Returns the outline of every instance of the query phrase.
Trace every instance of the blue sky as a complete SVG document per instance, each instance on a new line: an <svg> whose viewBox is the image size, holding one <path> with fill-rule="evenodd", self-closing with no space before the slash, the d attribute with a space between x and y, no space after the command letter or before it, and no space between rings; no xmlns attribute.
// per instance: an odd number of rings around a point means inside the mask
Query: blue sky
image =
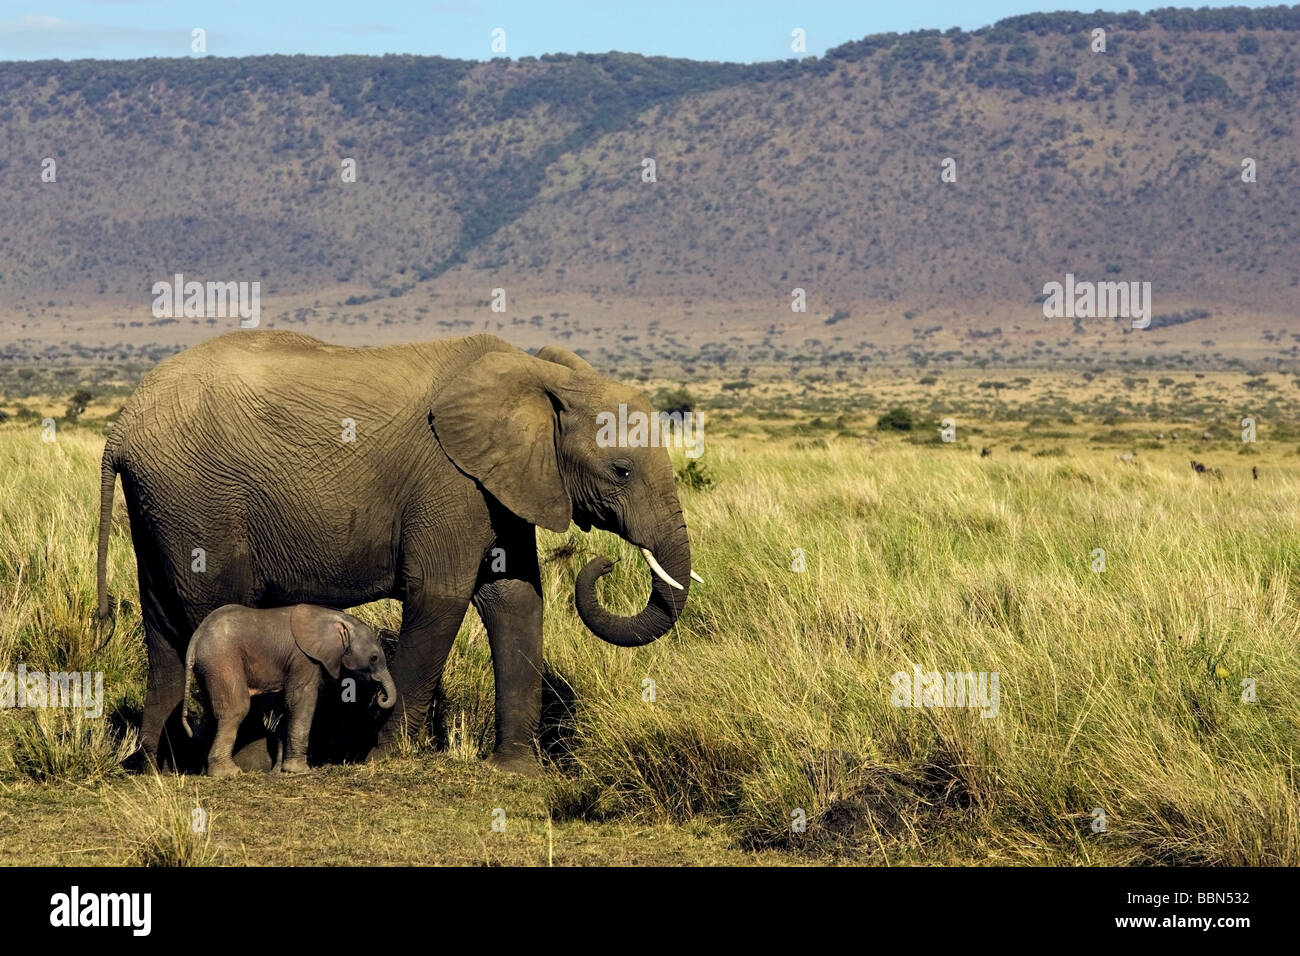
<svg viewBox="0 0 1300 956"><path fill-rule="evenodd" d="M964 2L844 0L793 2L789 0L521 0L515 3L486 0L189 0L0 0L0 59L189 57L193 27L206 30L207 53L221 57L271 53L340 54L410 53L468 59L490 59L493 29L504 29L507 57L617 50L646 54L745 62L791 57L791 30L805 30L808 54L819 55L829 48L872 33L958 26L969 30L1018 13L1072 8L1058 0L968 0ZM1145 5L1092 0L1073 8L1117 10L1204 4L1171 0ZM1235 0L1247 6L1272 5L1276 0Z"/></svg>

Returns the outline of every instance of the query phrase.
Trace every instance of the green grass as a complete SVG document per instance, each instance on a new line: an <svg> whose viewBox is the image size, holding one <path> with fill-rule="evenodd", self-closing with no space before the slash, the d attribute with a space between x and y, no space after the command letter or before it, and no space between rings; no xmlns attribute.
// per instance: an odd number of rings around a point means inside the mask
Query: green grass
<svg viewBox="0 0 1300 956"><path fill-rule="evenodd" d="M1181 449L1147 453L1128 465L1086 438L1100 422L1081 420L1071 438L1051 437L1052 457L959 447L881 436L875 444L835 438L816 444L711 431L704 456L713 485L682 489L700 584L673 633L636 652L606 646L584 630L572 608L572 579L594 553L625 558L602 586L606 602L630 612L644 600L645 569L630 547L606 534L539 534L548 603L545 634L548 679L575 701L550 732L566 736L566 756L535 781L496 773L478 761L492 742L492 674L482 626L469 615L447 670L453 746L436 754L422 738L384 764L324 768L306 776L148 782L115 769L125 740L108 727L129 726L142 701L144 664L131 553L120 494L109 563L110 590L123 601L114 638L101 649L92 628L99 432L65 427L54 445L41 444L38 426L14 421L0 428L0 666L104 670L108 713L127 717L91 729L58 715L0 711L0 846L8 862L433 863L887 863L1300 864L1300 818L1295 759L1300 719L1300 494L1300 472L1265 441L1262 481L1238 467L1217 483L1192 473ZM1000 711L990 720L971 710L892 707L890 674L923 670L999 672ZM186 838L182 820L197 805L210 815L204 840ZM360 612L382 626L397 626L397 605L383 601ZM1094 807L1106 811L1107 833L1090 831ZM1241 701L1242 679L1255 680L1258 702ZM1090 570L1093 549L1106 549L1106 571ZM493 809L506 811L506 833L491 831ZM790 570L795 548L804 549L806 571ZM797 809L808 819L804 833L790 826ZM655 701L642 700L645 680L654 681Z"/></svg>

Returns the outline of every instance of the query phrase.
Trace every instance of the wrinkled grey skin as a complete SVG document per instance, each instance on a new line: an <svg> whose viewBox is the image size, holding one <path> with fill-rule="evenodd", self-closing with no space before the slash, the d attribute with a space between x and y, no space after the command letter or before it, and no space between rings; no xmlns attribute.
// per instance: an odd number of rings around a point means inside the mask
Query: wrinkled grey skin
<svg viewBox="0 0 1300 956"><path fill-rule="evenodd" d="M231 755L238 728L250 710L250 698L258 693L283 692L286 716L279 768L288 774L307 771L307 744L320 687L326 674L337 681L342 670L380 684L379 707L387 709L396 704L396 692L379 639L373 629L350 614L312 605L260 610L228 604L210 614L193 634L187 653L181 719L185 732L192 736L187 714L191 678L197 676L210 717L216 726L207 761L207 772L213 776L230 776L240 772Z"/></svg>
<svg viewBox="0 0 1300 956"><path fill-rule="evenodd" d="M548 345L535 358L488 334L387 348L337 348L295 332L241 331L208 341L160 363L138 386L109 435L102 463L99 553L99 614L109 617L105 565L116 474L121 474L138 568L141 611L149 661L141 740L148 762L184 766L178 721L186 646L198 622L224 603L269 608L306 602L344 608L387 597L402 601L402 623L393 667L399 705L376 731L379 751L389 749L403 729L423 726L439 696L444 665L465 612L472 603L485 625L493 658L496 717L495 765L525 772L535 770L534 741L541 710L542 594L534 527L604 529L652 552L678 588L653 575L645 609L628 617L611 614L598 601L595 584L611 565L594 557L577 577L574 596L580 618L599 638L622 647L646 644L670 630L685 605L691 582L690 546L668 454L662 447L599 447L596 438L599 412L651 411L644 394L604 378L573 353ZM204 549L206 570L193 571L194 549ZM355 423L355 441L344 441L344 419Z"/></svg>

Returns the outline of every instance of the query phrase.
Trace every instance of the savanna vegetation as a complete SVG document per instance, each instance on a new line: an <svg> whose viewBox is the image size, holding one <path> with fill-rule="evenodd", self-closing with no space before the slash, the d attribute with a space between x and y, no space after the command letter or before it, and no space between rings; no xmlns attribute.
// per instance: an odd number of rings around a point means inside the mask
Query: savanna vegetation
<svg viewBox="0 0 1300 956"><path fill-rule="evenodd" d="M125 513L119 496L109 555L110 588L120 603L116 633L103 646L91 623L98 461L112 398L65 419L70 394L30 397L0 430L0 669L102 670L107 701L102 720L54 710L0 710L0 842L7 862L233 863L1087 863L1300 864L1295 742L1300 723L1300 597L1295 425L1260 413L1258 441L1244 444L1234 419L1249 399L1292 382L1168 373L1139 384L1102 371L1087 379L1009 373L877 384L875 409L853 407L834 382L812 394L691 382L694 406L706 410L705 456L678 465L701 585L673 633L637 652L604 646L581 627L569 598L575 573L592 553L623 556L624 544L605 534L539 535L548 597L542 779L498 775L479 762L492 740L492 678L485 636L471 613L452 654L447 749L436 751L426 734L386 763L320 768L307 777L157 778L123 773L143 695L144 661ZM995 718L967 709L893 707L891 675L921 670L998 672L1001 692ZM604 585L606 597L628 611L638 604L644 576L630 559ZM379 626L397 627L397 606L380 602L357 612ZM1091 413L1108 391L1149 405ZM937 411L956 416L957 441L939 441ZM42 443L39 415L57 418L57 441ZM874 427L903 410L913 429ZM1191 456L1219 469L1221 478L1187 467ZM505 833L492 831L495 810L504 811Z"/></svg>

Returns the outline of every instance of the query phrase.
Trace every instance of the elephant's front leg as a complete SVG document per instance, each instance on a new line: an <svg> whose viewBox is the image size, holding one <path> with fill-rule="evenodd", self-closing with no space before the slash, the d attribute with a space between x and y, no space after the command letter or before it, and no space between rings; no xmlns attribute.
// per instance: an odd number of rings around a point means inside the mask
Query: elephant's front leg
<svg viewBox="0 0 1300 956"><path fill-rule="evenodd" d="M515 545L504 548L505 573L486 573L472 600L487 630L494 670L496 743L491 762L503 768L525 773L536 773L535 740L541 715L542 695L542 625L543 603L534 537L530 526L525 540L522 535Z"/></svg>
<svg viewBox="0 0 1300 956"><path fill-rule="evenodd" d="M441 693L442 677L446 662L468 605L468 599L458 600L440 598L428 599L409 594L403 605L403 620L395 657L389 669L398 692L398 699L380 733L374 756L381 757L393 751L403 734L416 734L427 721L430 706Z"/></svg>
<svg viewBox="0 0 1300 956"><path fill-rule="evenodd" d="M285 701L287 729L283 739L283 751L280 757L280 771L287 773L304 773L308 771L307 750L311 727L320 689L320 679L314 674L312 678L285 687Z"/></svg>

